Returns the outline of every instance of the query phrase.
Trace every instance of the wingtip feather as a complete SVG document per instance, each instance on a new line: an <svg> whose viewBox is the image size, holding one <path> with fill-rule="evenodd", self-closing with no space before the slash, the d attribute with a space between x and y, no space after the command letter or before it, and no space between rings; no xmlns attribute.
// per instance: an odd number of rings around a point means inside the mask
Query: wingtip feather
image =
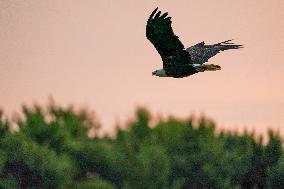
<svg viewBox="0 0 284 189"><path fill-rule="evenodd" d="M149 18L150 19L152 19L156 12L157 12L158 8L158 6L151 14Z"/></svg>
<svg viewBox="0 0 284 189"><path fill-rule="evenodd" d="M160 11L155 15L154 19L159 18L159 17L161 13L161 11Z"/></svg>
<svg viewBox="0 0 284 189"><path fill-rule="evenodd" d="M168 12L164 13L161 17L163 19L167 17L168 16Z"/></svg>
<svg viewBox="0 0 284 189"><path fill-rule="evenodd" d="M237 49L244 48L244 46L242 45L238 45L232 42L234 39L229 39L231 40L227 40L222 42L216 45L222 45L228 47L230 48L228 49Z"/></svg>

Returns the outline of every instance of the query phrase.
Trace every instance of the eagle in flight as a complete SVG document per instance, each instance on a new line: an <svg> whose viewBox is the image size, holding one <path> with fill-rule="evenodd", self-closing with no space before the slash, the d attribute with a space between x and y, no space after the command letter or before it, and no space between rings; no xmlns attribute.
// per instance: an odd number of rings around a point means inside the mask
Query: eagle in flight
<svg viewBox="0 0 284 189"><path fill-rule="evenodd" d="M160 55L162 59L163 63L163 68L152 72L152 74L161 77L171 77L178 78L187 77L194 74L199 72L220 70L222 68L218 65L210 64L205 64L208 60L210 58L214 56L221 51L232 49L238 49L244 47L241 45L237 45L231 42L233 40L228 40L223 42L211 45L207 45L203 42L197 44L186 49L185 50L184 46L178 38L179 37L175 35L171 26L171 17L168 17L168 13L161 14L161 11L157 12L159 8L156 8L151 14L147 22L146 31L146 36L148 40L152 43Z"/></svg>

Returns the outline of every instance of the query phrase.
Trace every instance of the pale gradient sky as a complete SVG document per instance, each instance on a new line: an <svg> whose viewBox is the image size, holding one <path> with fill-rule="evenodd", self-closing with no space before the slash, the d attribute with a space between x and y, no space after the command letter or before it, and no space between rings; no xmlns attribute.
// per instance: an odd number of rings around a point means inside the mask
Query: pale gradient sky
<svg viewBox="0 0 284 189"><path fill-rule="evenodd" d="M284 132L284 0L240 0L236 1L220 0L158 0L154 1L146 0L59 0L47 0L43 1L25 0L0 0L0 105L7 114L18 110L22 103L30 103L34 102L45 103L50 94L60 105L73 104L78 107L86 106L95 111L105 130L109 130L113 127L115 120L123 121L133 115L134 110L137 105L144 105L155 114L171 114L181 117L186 117L192 113L198 114L203 113L216 121L221 128L241 127L254 128L259 131L271 126ZM201 73L188 78L178 79L160 78L151 76L152 71L162 67L161 59L152 45L145 37L145 27L148 16L157 6L163 11L168 11L172 18L174 30L186 47L202 41L209 43L214 43L234 38L236 43L244 44L245 48L240 50L233 50L224 52L210 59L210 63L222 65L222 71Z"/></svg>

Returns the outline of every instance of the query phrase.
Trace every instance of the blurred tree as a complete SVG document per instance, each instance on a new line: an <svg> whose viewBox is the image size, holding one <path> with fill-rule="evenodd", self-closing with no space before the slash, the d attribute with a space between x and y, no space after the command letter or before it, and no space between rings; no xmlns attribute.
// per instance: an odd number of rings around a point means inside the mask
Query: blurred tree
<svg viewBox="0 0 284 189"><path fill-rule="evenodd" d="M19 133L8 136L2 140L0 146L2 150L6 152L6 160L5 164L2 169L2 177L7 178L13 177L17 181L19 188L65 188L70 186L70 182L75 172L75 168L72 162L68 156L58 155L44 146L40 146L30 140L25 136Z"/></svg>
<svg viewBox="0 0 284 189"><path fill-rule="evenodd" d="M156 126L150 127L151 113L144 108L138 108L135 115L134 119L127 123L125 129L118 129L114 137L96 135L99 125L94 118L93 114L86 110L76 110L71 107L64 108L57 105L52 101L46 108L36 105L31 107L23 106L23 116L19 116L15 124L20 128L17 132L10 132L11 122L5 118L0 110L0 188L21 188L25 189L40 188L65 188L136 189L160 189L221 188L284 188L284 160L282 144L279 134L269 131L269 142L265 146L261 139L257 139L254 135L246 133L240 136L237 132L225 132L217 133L213 122L203 117L197 122L191 118L184 120L180 120L173 117L156 121ZM95 132L95 137L89 137L90 132Z"/></svg>
<svg viewBox="0 0 284 189"><path fill-rule="evenodd" d="M150 189L154 189L158 188L165 189L169 187L169 182L170 168L170 164L169 159L165 151L162 147L158 146L144 146L141 150L137 155L137 161L132 173L129 176L129 178L125 184L124 188Z"/></svg>
<svg viewBox="0 0 284 189"><path fill-rule="evenodd" d="M263 189L268 188L268 182L269 184L267 172L269 168L277 163L282 153L282 144L280 139L278 135L275 135L271 130L269 133L269 141L267 145L266 146L262 146L261 139L259 143L255 142L253 144L253 155L252 153L250 164L244 174L239 175L236 179L238 183L241 187L243 189L252 189L256 187L257 188Z"/></svg>
<svg viewBox="0 0 284 189"><path fill-rule="evenodd" d="M115 188L110 182L106 181L96 178L97 179L90 179L82 181L75 182L74 187L73 185L74 189L115 189Z"/></svg>
<svg viewBox="0 0 284 189"><path fill-rule="evenodd" d="M3 112L0 108L0 140L6 136L8 133L9 135L10 122L6 119L4 117Z"/></svg>

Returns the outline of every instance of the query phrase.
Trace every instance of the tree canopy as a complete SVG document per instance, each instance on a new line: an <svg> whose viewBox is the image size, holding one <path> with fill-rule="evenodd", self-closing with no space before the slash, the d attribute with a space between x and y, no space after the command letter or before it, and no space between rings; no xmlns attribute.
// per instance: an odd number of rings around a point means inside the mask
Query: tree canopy
<svg viewBox="0 0 284 189"><path fill-rule="evenodd" d="M87 110L76 110L71 107L64 108L52 103L46 107L35 105L31 107L23 106L22 115L15 121L7 120L0 110L0 189L18 188L29 189L35 188L50 189L54 188L107 189L156 189L225 188L284 188L284 158L281 138L276 132L268 131L268 143L264 144L261 139L256 137L252 134L242 134L216 131L214 122L202 117L197 123L191 118L180 120L173 117L156 121L154 125L150 125L151 113L144 108L138 108L134 119L126 125L125 129L117 128L113 137L95 135L95 137L89 137L90 132L97 132L100 128L98 123ZM18 131L11 130L11 124L16 124Z"/></svg>

